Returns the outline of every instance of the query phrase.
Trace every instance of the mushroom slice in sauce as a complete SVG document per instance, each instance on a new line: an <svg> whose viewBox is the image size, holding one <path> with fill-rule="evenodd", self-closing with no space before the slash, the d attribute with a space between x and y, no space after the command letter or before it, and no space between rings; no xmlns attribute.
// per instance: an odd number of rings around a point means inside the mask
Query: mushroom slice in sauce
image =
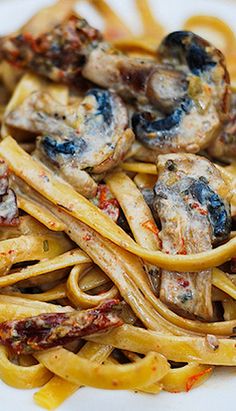
<svg viewBox="0 0 236 411"><path fill-rule="evenodd" d="M114 49L111 45L103 41L102 36L97 30L93 28L82 18L73 15L61 24L59 24L49 32L37 36L33 36L28 33L24 33L16 36L9 36L2 39L0 44L1 56L10 63L19 67L29 69L54 81L66 83L74 85L81 81L82 76L102 87L107 88L112 88L125 98L132 99L147 103L145 94L148 76L156 65L156 61L149 59L145 59L131 58Z"/></svg>
<svg viewBox="0 0 236 411"><path fill-rule="evenodd" d="M192 154L170 154L159 156L157 165L159 176L155 189L154 207L160 218L162 229L160 235L163 251L169 254L194 254L211 249L213 244L228 238L230 230L229 190L216 167L206 159ZM174 310L186 316L195 316L207 320L212 319L211 280L211 269L198 272L173 272L162 270L162 276L160 294L160 299Z"/></svg>
<svg viewBox="0 0 236 411"><path fill-rule="evenodd" d="M155 98L159 99L159 109L162 113L144 112L138 112L133 115L133 126L137 139L147 147L152 149L159 153L177 152L184 151L195 153L208 146L220 130L221 124L229 109L229 76L225 64L224 58L220 51L215 48L205 40L191 32L181 31L171 33L164 39L159 48L158 54L162 64L172 68L175 73L177 68L182 74L182 79L170 74L171 69L155 74L149 80ZM154 84L160 83L162 77L162 89ZM173 89L176 97L174 101Z"/></svg>
<svg viewBox="0 0 236 411"><path fill-rule="evenodd" d="M149 59L145 59L129 57L116 50L109 43L102 42L91 52L87 61L82 70L82 75L87 79L105 88L112 88L127 101L135 104L146 105L150 103L147 91L148 81L153 71L157 69L157 61Z"/></svg>
<svg viewBox="0 0 236 411"><path fill-rule="evenodd" d="M87 197L95 197L97 185L89 173L93 175L100 175L114 167L121 161L132 144L134 137L131 130L127 129L128 121L127 111L122 101L114 92L100 89L90 89L80 106L72 106L66 107L62 106L55 101L47 93L37 92L29 96L20 107L9 113L6 119L7 124L14 127L30 131L43 137L38 137L35 156L52 167L81 193Z"/></svg>
<svg viewBox="0 0 236 411"><path fill-rule="evenodd" d="M101 331L105 331L123 324L123 322L117 315L114 308L120 302L116 300L108 300L96 308L80 311L74 310L70 312L42 314L37 316L19 320L7 321L0 324L0 342L5 345L17 354L27 354L57 346L64 345L76 339L90 335Z"/></svg>
<svg viewBox="0 0 236 411"><path fill-rule="evenodd" d="M133 102L137 110L132 117L132 123L137 139L146 147L157 153L179 152L183 151L195 153L209 146L219 132L223 121L229 109L229 78L223 55L207 41L191 32L185 31L174 32L165 37L158 50L159 65L156 60L129 57L121 53L103 40L98 31L89 26L85 20L73 15L51 31L34 38L27 33L3 39L0 46L2 57L11 63L31 70L55 81L75 84L81 81L82 76L100 86L107 88L112 88L127 101Z"/></svg>
<svg viewBox="0 0 236 411"><path fill-rule="evenodd" d="M13 190L9 186L9 181L8 168L5 162L0 158L0 226L15 226L19 224L18 209L17 205L16 196Z"/></svg>

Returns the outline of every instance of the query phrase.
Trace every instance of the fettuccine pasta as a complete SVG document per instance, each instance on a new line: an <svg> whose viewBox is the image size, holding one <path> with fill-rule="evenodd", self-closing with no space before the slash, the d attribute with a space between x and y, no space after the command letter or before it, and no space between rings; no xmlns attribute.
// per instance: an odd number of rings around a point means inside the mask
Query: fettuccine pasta
<svg viewBox="0 0 236 411"><path fill-rule="evenodd" d="M2 96L0 103L1 134L0 153L0 380L14 388L38 388L33 397L36 404L48 410L56 408L83 386L113 390L131 390L148 394L187 392L208 380L217 366L236 367L236 225L236 104L235 83L236 75L235 32L224 21L214 16L200 15L189 16L178 31L168 34L166 28L151 9L148 0L134 2L140 18L140 32L135 34L106 0L88 0L104 20L104 33L100 32L76 12L76 0L58 0L55 4L41 10L14 33L0 39L0 77Z"/></svg>

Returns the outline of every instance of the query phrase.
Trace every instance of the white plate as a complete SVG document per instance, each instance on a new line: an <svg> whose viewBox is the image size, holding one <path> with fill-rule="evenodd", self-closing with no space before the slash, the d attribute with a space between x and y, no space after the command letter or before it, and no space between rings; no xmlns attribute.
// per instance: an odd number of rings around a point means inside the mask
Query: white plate
<svg viewBox="0 0 236 411"><path fill-rule="evenodd" d="M179 394L171 394L163 392L156 396L122 391L108 391L85 388L81 389L63 404L57 411L96 411L121 411L150 411L155 409L162 411L220 411L224 410L228 411L235 410L236 368L218 368L213 377L200 387L187 393ZM169 31L179 29L186 18L193 14L206 14L218 16L226 21L236 32L236 1L232 0L160 0L150 0L154 10L161 22L165 24ZM38 9L53 2L49 0L0 0L0 35L4 34L17 28ZM7 386L0 382L0 411L40 411L39 407L34 404L32 395L35 390L18 390ZM138 17L134 9L132 0L108 0L116 8L124 19L137 31L139 26ZM93 24L102 29L102 21L86 4L80 4L78 8L83 15Z"/></svg>

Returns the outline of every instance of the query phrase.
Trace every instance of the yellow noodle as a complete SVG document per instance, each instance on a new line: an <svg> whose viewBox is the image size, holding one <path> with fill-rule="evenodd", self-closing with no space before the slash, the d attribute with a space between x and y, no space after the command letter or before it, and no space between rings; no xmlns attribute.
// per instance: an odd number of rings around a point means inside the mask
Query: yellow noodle
<svg viewBox="0 0 236 411"><path fill-rule="evenodd" d="M0 322L15 319L21 319L45 313L62 312L67 312L73 309L70 307L65 307L58 305L51 304L43 302L35 301L31 301L31 300L19 297L15 297L6 295L0 295Z"/></svg>
<svg viewBox="0 0 236 411"><path fill-rule="evenodd" d="M163 386L161 382L155 382L151 384L150 384L147 386L143 387L139 387L137 390L141 392L151 394L155 394L155 395L161 392L163 388Z"/></svg>
<svg viewBox="0 0 236 411"><path fill-rule="evenodd" d="M227 321L207 323L198 321L189 320L177 315L164 304L152 293L146 277L137 260L131 254L103 239L89 228L85 229L83 225L64 213L59 213L71 233L73 240L76 242L89 253L88 249L94 251L92 257L97 264L101 265L100 255L103 254L102 250L110 250L111 253L110 260L116 258L125 269L129 276L136 285L137 289L136 296L139 288L147 301L148 300L156 310L156 315L158 318L159 328L162 324L162 332L165 333L169 331L177 335L185 334L193 332L200 334L209 333L219 335L231 335L233 327L236 327L236 321ZM113 273L110 266L105 264L102 268L110 277L117 286L125 299L132 297L132 294L128 295L128 289L122 289L123 285L118 277L113 278ZM136 308L132 305L134 301L127 299L129 303L138 316L142 313ZM90 236L90 242L82 241L86 236ZM148 317L150 320L150 311Z"/></svg>
<svg viewBox="0 0 236 411"><path fill-rule="evenodd" d="M50 313L50 309L54 310L58 308L59 310L58 312L62 312L63 310L68 311L68 307L63 307L59 305L55 305L44 302L37 301L33 302L28 299L20 297L11 296L7 296L2 294L0 294L0 304L8 304L14 306L20 306L34 309L34 308L46 310L48 309ZM69 311L73 310L71 306ZM43 311L41 312L45 312L47 311Z"/></svg>
<svg viewBox="0 0 236 411"><path fill-rule="evenodd" d="M164 37L165 31L164 27L157 20L154 16L153 10L151 10L148 0L136 0L136 6L140 14L142 20L143 28L144 35L147 36L154 37L155 41L158 46L158 41L159 41Z"/></svg>
<svg viewBox="0 0 236 411"><path fill-rule="evenodd" d="M99 295L89 295L82 291L78 284L79 278L82 273L83 275L84 267L78 266L73 267L67 281L67 295L74 305L84 308L95 307L103 302L108 299L112 299L117 297L119 293L117 287L113 285L110 290L106 291Z"/></svg>
<svg viewBox="0 0 236 411"><path fill-rule="evenodd" d="M203 382L211 375L212 369L209 365L236 365L235 344L233 340L219 339L219 348L210 347L207 338L195 336L209 333L221 336L229 336L235 333L236 322L235 285L227 275L217 268L213 268L213 285L218 288L218 297L223 304L225 321L210 323L189 320L179 316L167 308L152 292L141 263L137 256L162 268L179 271L197 271L218 266L236 255L236 239L231 232L231 240L226 244L208 252L190 256L172 256L161 253L158 249L156 226L149 209L131 179L121 172L115 173L107 178L107 182L122 208L133 232L136 243L123 231L66 183L56 177L42 165L25 154L7 135L11 129L6 127L4 117L21 103L31 92L39 90L47 91L60 103L66 105L69 100L69 90L67 86L51 83L31 74L25 74L16 88L4 114L2 132L5 142L0 144L0 153L8 162L12 170L45 198L37 197L30 199L18 193L18 205L52 231L65 231L88 255L79 250L64 253L71 248L71 243L61 233L55 234L30 223L27 234L20 229L5 229L5 238L17 237L0 243L0 274L6 274L13 263L34 259L48 259L35 265L0 278L0 287L9 286L20 281L22 286L39 282L51 282L51 289L37 295L21 294L8 289L2 289L6 294L0 296L0 321L21 318L48 312L61 312L73 309L44 302L67 297L77 306L87 307L96 305L105 299L115 297L119 289L122 296L130 305L138 317L149 330L125 325L106 334L90 337L95 342L87 342L77 355L61 348L37 354L38 358L50 369L57 374L35 396L36 403L49 409L59 405L82 384L111 389L130 388L156 394L162 389L173 392L185 391ZM135 0L142 19L144 31L142 36L131 38L131 31L104 0L90 0L105 18L106 34L118 48L132 54L156 56L157 39L164 36L164 29L154 17L147 0ZM41 364L34 365L28 360L24 363L30 367L23 367L24 359L19 359L19 366L9 361L6 349L0 346L0 377L8 384L22 388L29 388L41 385L50 378L51 373ZM200 26L220 35L224 41L228 64L232 79L236 78L235 50L235 34L222 20L209 16L194 16L186 22L188 30ZM76 0L59 0L56 4L37 13L22 29L37 35L49 29L69 16ZM120 165L126 172L138 173L133 181L137 184L155 184L157 173L155 163L126 162ZM21 71L8 67L7 62L0 66L0 76L12 91L17 80L22 75ZM231 185L233 194L231 204L236 206L236 167L234 163L229 166L220 168L227 185ZM126 354L133 364L121 365L110 356L114 347L134 351ZM84 292L103 284L107 284L111 279L114 284L111 289L102 295L89 295ZM141 147L135 158L155 162L155 158L150 151ZM103 270L96 268L93 275L88 273L79 281L80 274L90 267L94 260ZM189 363L181 368L169 370L167 359ZM56 284L68 273L59 271L74 265L65 288L65 283ZM12 129L16 140L26 141L25 132ZM148 355L143 360L135 352ZM43 174L49 178L48 183L41 178ZM109 365L98 365L106 359ZM149 225L145 226L144 216Z"/></svg>
<svg viewBox="0 0 236 411"><path fill-rule="evenodd" d="M223 291L230 296L235 299L236 299L236 286L225 273L217 268L215 268L213 269L212 278L212 284L216 287Z"/></svg>
<svg viewBox="0 0 236 411"><path fill-rule="evenodd" d="M6 295L20 297L25 298L31 300L42 301L44 302L57 300L63 298L67 297L66 288L66 283L60 283L51 289L47 291L41 293L31 294L25 294L20 292L14 291L5 290L5 289L2 290L5 296Z"/></svg>
<svg viewBox="0 0 236 411"><path fill-rule="evenodd" d="M84 276L83 275L79 282L80 288L85 292L86 292L94 288L107 284L110 280L100 268L95 266L96 267L92 267Z"/></svg>
<svg viewBox="0 0 236 411"><path fill-rule="evenodd" d="M156 39L145 36L140 36L142 37L137 36L139 37L131 37L119 38L112 41L112 44L118 49L129 54L130 55L140 56L155 57L157 56L157 44Z"/></svg>
<svg viewBox="0 0 236 411"><path fill-rule="evenodd" d="M162 383L158 382L155 382L150 385L143 387L139 387L138 391L147 393L152 394L157 394L161 391L163 387ZM139 356L135 353L123 350L123 354L131 361L129 362L135 362L140 360L140 356ZM107 361L115 361L115 364L117 361L113 358L115 357L110 356ZM170 370L167 375L168 375L171 370Z"/></svg>
<svg viewBox="0 0 236 411"><path fill-rule="evenodd" d="M230 203L234 206L236 206L236 183L235 164L231 164L230 166L223 167L216 164L216 166L220 171L222 175L226 182L226 184L230 185L231 189L231 196Z"/></svg>
<svg viewBox="0 0 236 411"><path fill-rule="evenodd" d="M228 300L224 300L222 303L224 311L224 319L227 320L227 321L236 319L236 302L230 299Z"/></svg>
<svg viewBox="0 0 236 411"><path fill-rule="evenodd" d="M49 31L55 26L63 21L70 16L74 7L78 0L59 0L51 6L44 8L40 10L21 28L21 32L27 32L33 34L34 36L38 36L42 33Z"/></svg>
<svg viewBox="0 0 236 411"><path fill-rule="evenodd" d="M158 392L163 389L167 391L177 393L175 392L189 391L192 387L196 387L204 383L212 374L213 368L206 365L200 365L196 363L191 363L179 368L170 369L166 376L162 379L160 383L155 383L148 387L144 387L141 391L150 393L154 393ZM138 355L128 351L123 350L123 353L133 362L141 358Z"/></svg>
<svg viewBox="0 0 236 411"><path fill-rule="evenodd" d="M142 359L138 362L132 364L116 365L100 365L90 360L78 356L62 348L58 348L47 352L47 351L36 354L36 358L47 368L56 374L68 381L80 385L84 385L98 388L109 389L133 389L147 385L159 380L165 376L170 368L164 356L157 353L150 352Z"/></svg>
<svg viewBox="0 0 236 411"><path fill-rule="evenodd" d="M122 296L130 305L135 313L148 328L158 330L163 333L190 334L180 328L169 323L156 312L148 300L150 294L156 299L149 286L148 281L140 261L125 250L118 247L102 237L90 228L62 212L61 214L63 222L65 222L68 232L73 240L78 243L81 247L93 260L112 280L119 290ZM145 299L142 292L148 289L148 293L145 292Z"/></svg>
<svg viewBox="0 0 236 411"><path fill-rule="evenodd" d="M55 231L64 231L64 225L59 221L51 214L49 210L44 209L44 214L43 221L41 216L42 214L42 206L34 201L24 197L24 196L17 194L17 199L18 207L34 217L35 218L40 222L44 224L48 229Z"/></svg>
<svg viewBox="0 0 236 411"><path fill-rule="evenodd" d="M47 384L34 394L34 399L37 404L49 410L54 409L57 407L78 389L82 386L65 380L56 375L47 383ZM110 345L101 345L97 343L87 342L82 348L77 355L80 357L85 358L100 364L109 356L113 349Z"/></svg>
<svg viewBox="0 0 236 411"><path fill-rule="evenodd" d="M95 259L101 254L101 250L109 248L111 253L110 260L112 261L115 255L119 259L121 266L124 266L126 271L135 283L137 287L141 290L146 299L150 302L155 309L158 316L159 328L160 324L164 325L168 330L177 335L194 333L201 334L209 333L218 335L227 336L231 334L233 327L236 327L236 321L229 321L213 322L207 323L198 321L189 320L178 315L173 312L154 295L151 290L148 282L143 270L141 269L137 259L131 254L110 243L96 234L97 239L95 243L94 250L98 249ZM56 214L58 218L60 217L65 224L68 232L74 241L78 243L82 247L89 246L81 240L89 235L90 241L95 234L88 228L84 233L85 227L81 232L83 225L64 212L58 212L56 207L52 206L52 212ZM120 288L124 286L119 283L119 278L118 281L117 286L125 299L126 292ZM107 271L107 265L103 265L103 269ZM133 306L134 312L137 309ZM133 304L133 300L131 300L130 304ZM109 264L108 269L107 273L109 273ZM161 332L164 332L163 327Z"/></svg>
<svg viewBox="0 0 236 411"><path fill-rule="evenodd" d="M23 74L22 70L12 66L11 64L5 61L1 61L0 66L0 76L3 84L8 92L13 93L16 87L16 86ZM6 108L5 106L4 109Z"/></svg>
<svg viewBox="0 0 236 411"><path fill-rule="evenodd" d="M3 241L0 242L0 254L1 258L0 263L0 270L7 266L20 262L24 261L35 260L39 260L43 259L52 258L70 249L71 247L71 242L62 235L60 234L55 234L51 233L53 234L29 235L19 236L19 237Z"/></svg>
<svg viewBox="0 0 236 411"><path fill-rule="evenodd" d="M132 180L128 176L121 172L110 174L105 180L114 196L118 201L125 215L137 243L150 250L158 250L159 246L158 229L151 212L140 191Z"/></svg>
<svg viewBox="0 0 236 411"><path fill-rule="evenodd" d="M25 181L33 188L55 204L80 220L101 233L104 237L108 238L115 243L148 261L161 267L168 270L183 271L200 271L213 266L217 266L228 260L235 255L236 249L236 238L231 239L227 244L222 245L215 249L192 255L168 255L158 251L150 251L145 249L137 244L100 210L86 199L76 192L67 184L56 178L48 169L41 165L22 150L12 138L8 137L0 143L0 154L6 161L14 173ZM40 177L42 170L48 178L46 181ZM27 163L27 169L23 166Z"/></svg>
<svg viewBox="0 0 236 411"><path fill-rule="evenodd" d="M71 266L75 264L81 264L90 262L90 258L81 250L76 249L60 255L52 259L40 262L32 266L27 267L22 269L18 272L16 272L0 278L0 287L5 287L16 283L23 280L27 279L60 269L62 268Z"/></svg>
<svg viewBox="0 0 236 411"><path fill-rule="evenodd" d="M159 231L150 209L144 199L142 194L133 181L125 174L121 172L116 172L107 177L105 180L114 196L118 201L125 215L135 239L138 244L150 250L160 250L160 243L158 235ZM148 273L154 272L158 273L158 269L154 266L145 262L145 268ZM155 276L155 287L152 282L152 277L150 274L150 282L155 292L157 287L158 275ZM119 188L122 187L122 190Z"/></svg>
<svg viewBox="0 0 236 411"><path fill-rule="evenodd" d="M177 393L175 392L180 392L187 391L193 387L195 388L204 383L212 374L212 368L207 365L200 365L196 363L190 363L182 367L174 369L171 369L168 373L161 381L163 385L163 389L167 391Z"/></svg>
<svg viewBox="0 0 236 411"><path fill-rule="evenodd" d="M154 186L157 180L157 176L149 174L143 173L139 173L137 174L136 174L133 180L136 185L139 189L150 188L148 189L153 189Z"/></svg>
<svg viewBox="0 0 236 411"><path fill-rule="evenodd" d="M6 348L0 345L0 378L7 384L15 388L28 389L40 387L46 383L52 376L51 372L41 364L32 365L26 367L12 363L8 358L8 356Z"/></svg>
<svg viewBox="0 0 236 411"><path fill-rule="evenodd" d="M1 241L21 236L22 235L49 234L50 232L41 224L35 219L28 215L24 215L19 217L19 225L15 226L4 227L0 227L0 237Z"/></svg>
<svg viewBox="0 0 236 411"><path fill-rule="evenodd" d="M97 342L104 344L110 344L118 348L144 354L150 351L155 351L160 353L170 360L178 362L196 362L201 364L236 366L235 345L235 340L231 339L219 339L219 348L215 350L209 347L205 338L201 337L175 336L163 335L155 332L126 324L118 328L110 331L109 333L98 336L86 337L87 340Z"/></svg>
<svg viewBox="0 0 236 411"><path fill-rule="evenodd" d="M126 171L129 171L139 173L144 173L148 174L157 175L157 169L155 165L151 163L132 162L125 162L121 164L122 169Z"/></svg>
<svg viewBox="0 0 236 411"><path fill-rule="evenodd" d="M127 25L124 22L117 14L109 5L105 0L89 0L92 5L96 7L96 8L102 15L105 21L105 26L104 35L108 40L112 40L118 38L131 35L131 32Z"/></svg>
<svg viewBox="0 0 236 411"><path fill-rule="evenodd" d="M63 280L64 280L67 275L68 275L70 268L68 267L64 267L64 268L53 271L42 275L31 277L28 279L23 280L18 283L16 287L24 287L22 288L36 287L43 288L44 291L46 291L45 286L46 286L48 290L50 287L54 287L54 285L57 285L58 281ZM6 287L1 289L1 291L4 295L4 290L8 289L15 288L14 284L13 287L9 286Z"/></svg>

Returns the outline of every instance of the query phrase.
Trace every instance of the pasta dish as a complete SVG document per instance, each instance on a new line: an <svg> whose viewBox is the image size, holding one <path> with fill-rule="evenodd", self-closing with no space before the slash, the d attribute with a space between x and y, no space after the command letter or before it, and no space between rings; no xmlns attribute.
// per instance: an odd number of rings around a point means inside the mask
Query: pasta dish
<svg viewBox="0 0 236 411"><path fill-rule="evenodd" d="M60 0L51 6L41 10L16 32L0 38L1 135L0 152L0 379L15 388L39 388L33 397L37 404L47 409L54 409L82 386L119 390L133 390L151 394L187 391L205 382L218 366L236 366L236 114L236 61L234 32L222 20L209 16L191 16L180 30L170 33L155 19L147 1L135 0L144 32L137 37L104 0L89 0L104 19L104 33L100 32L75 11L76 0ZM211 33L212 41L198 35L200 25Z"/></svg>

